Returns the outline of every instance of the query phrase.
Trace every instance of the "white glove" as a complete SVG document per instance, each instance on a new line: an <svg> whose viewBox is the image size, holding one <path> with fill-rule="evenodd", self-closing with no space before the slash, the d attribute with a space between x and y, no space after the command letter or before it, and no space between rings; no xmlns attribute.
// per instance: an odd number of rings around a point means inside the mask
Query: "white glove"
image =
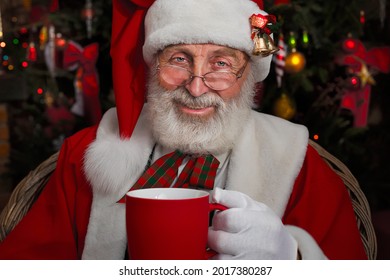
<svg viewBox="0 0 390 280"><path fill-rule="evenodd" d="M297 242L286 229L281 220L271 209L264 204L253 200L248 196L240 192L234 191L229 191L216 188L212 195L213 202L222 204L228 207L229 209L216 213L213 218L212 227L209 228L208 239L208 246L218 253L211 259L297 259Z"/></svg>

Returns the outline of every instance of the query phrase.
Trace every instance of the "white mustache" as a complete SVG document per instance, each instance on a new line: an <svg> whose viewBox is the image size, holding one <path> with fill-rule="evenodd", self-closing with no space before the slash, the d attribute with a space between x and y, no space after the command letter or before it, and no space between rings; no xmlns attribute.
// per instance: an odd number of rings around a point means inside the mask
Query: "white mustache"
<svg viewBox="0 0 390 280"><path fill-rule="evenodd" d="M191 95L188 91L184 89L179 89L181 90L175 90L172 94L172 101L181 105L194 109L199 109L212 106L217 107L221 107L225 105L223 99L217 95L213 93L206 93L198 97L195 97Z"/></svg>

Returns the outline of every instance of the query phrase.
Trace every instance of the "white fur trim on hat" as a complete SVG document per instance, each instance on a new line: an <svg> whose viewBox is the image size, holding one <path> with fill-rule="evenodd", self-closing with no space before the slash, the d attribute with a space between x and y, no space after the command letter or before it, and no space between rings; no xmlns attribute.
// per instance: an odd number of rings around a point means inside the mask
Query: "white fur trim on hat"
<svg viewBox="0 0 390 280"><path fill-rule="evenodd" d="M143 47L143 55L147 64L152 65L157 52L170 45L177 44L202 44L209 43L226 46L244 51L251 57L252 65L256 77L256 81L261 81L265 79L269 72L271 60L272 56L264 57L252 55L254 44L251 38L251 27L249 19L252 14L267 14L256 5L258 4L248 0L157 0L149 9L145 19L145 43Z"/></svg>

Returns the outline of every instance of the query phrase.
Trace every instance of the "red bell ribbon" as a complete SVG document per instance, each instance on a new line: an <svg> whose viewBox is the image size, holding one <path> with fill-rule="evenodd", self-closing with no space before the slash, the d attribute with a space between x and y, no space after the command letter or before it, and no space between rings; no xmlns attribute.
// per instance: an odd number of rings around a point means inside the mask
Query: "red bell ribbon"
<svg viewBox="0 0 390 280"><path fill-rule="evenodd" d="M250 18L251 25L252 29L252 40L259 32L260 34L265 33L269 35L273 32L271 30L268 26L273 24L276 23L276 16L272 15L253 14Z"/></svg>
<svg viewBox="0 0 390 280"><path fill-rule="evenodd" d="M64 52L64 67L67 69L75 69L79 66L82 70L81 79L84 102L84 108L87 121L91 124L97 124L101 118L101 110L99 98L99 85L98 74L95 66L99 52L99 47L98 43L91 44L83 48L78 44L76 42L70 41Z"/></svg>

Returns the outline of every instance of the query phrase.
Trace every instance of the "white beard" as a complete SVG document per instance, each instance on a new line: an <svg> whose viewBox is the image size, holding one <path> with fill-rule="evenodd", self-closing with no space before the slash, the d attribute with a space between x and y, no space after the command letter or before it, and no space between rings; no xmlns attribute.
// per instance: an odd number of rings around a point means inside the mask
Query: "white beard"
<svg viewBox="0 0 390 280"><path fill-rule="evenodd" d="M216 155L226 152L232 148L237 137L243 128L251 110L253 103L255 81L252 70L242 85L240 93L237 98L225 101L218 95L214 93L206 93L198 97L192 97L184 87L180 87L173 91L167 90L160 86L156 75L151 76L149 83L147 101L148 103L148 114L152 127L153 136L158 143L170 149L177 149L185 153L196 154L205 154L209 153ZM215 110L213 115L205 117L190 116L179 110L177 103L193 108L201 108L215 105Z"/></svg>

